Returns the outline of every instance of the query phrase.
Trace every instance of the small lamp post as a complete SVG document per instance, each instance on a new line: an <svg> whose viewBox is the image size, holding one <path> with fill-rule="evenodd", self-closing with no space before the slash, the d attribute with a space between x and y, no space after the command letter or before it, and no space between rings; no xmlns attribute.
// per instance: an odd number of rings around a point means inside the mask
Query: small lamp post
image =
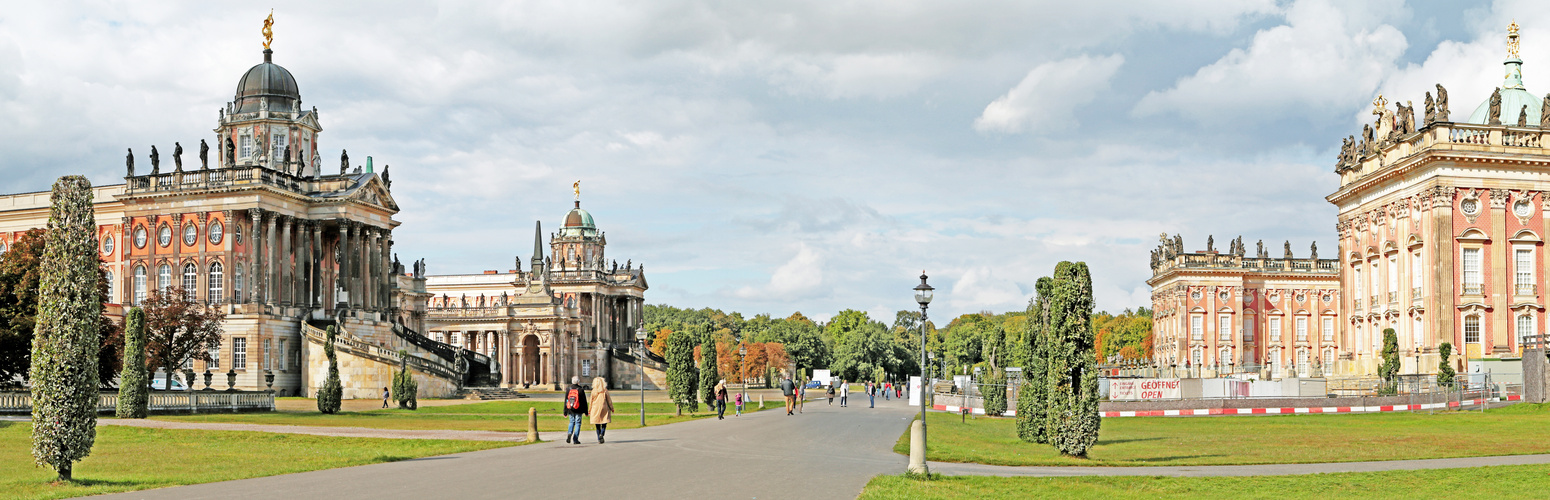
<svg viewBox="0 0 1550 500"><path fill-rule="evenodd" d="M739 346L739 380L741 383L741 400L745 405L747 401L746 392L746 387L747 383L746 378L746 364L747 346L745 342Z"/></svg>
<svg viewBox="0 0 1550 500"><path fill-rule="evenodd" d="M934 296L934 288L927 283L927 276L923 271L920 277L920 284L914 288L915 298L921 309L921 368L920 411L921 434L920 445L920 472L929 478L929 469L925 459L926 439L926 412L927 396L926 368L927 364L926 341L927 309ZM915 461L912 456L911 462Z"/></svg>
<svg viewBox="0 0 1550 500"><path fill-rule="evenodd" d="M635 335L641 350L641 358L639 362L641 369L641 379L639 384L640 388L641 427L646 427L645 396L645 384L646 386L645 362L647 350L645 343L647 333L642 330L637 330Z"/></svg>

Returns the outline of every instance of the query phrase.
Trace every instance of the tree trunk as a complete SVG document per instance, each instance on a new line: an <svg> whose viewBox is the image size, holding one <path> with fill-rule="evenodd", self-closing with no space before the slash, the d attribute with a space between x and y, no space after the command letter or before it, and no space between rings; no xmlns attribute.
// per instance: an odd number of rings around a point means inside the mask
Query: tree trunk
<svg viewBox="0 0 1550 500"><path fill-rule="evenodd" d="M57 467L58 477L57 481L62 482L72 482L72 462L68 461L65 461Z"/></svg>

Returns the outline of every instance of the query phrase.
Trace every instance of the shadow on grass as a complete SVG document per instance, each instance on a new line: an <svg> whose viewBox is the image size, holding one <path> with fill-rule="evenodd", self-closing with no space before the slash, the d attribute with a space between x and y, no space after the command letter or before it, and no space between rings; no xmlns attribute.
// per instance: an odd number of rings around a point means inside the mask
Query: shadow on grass
<svg viewBox="0 0 1550 500"><path fill-rule="evenodd" d="M1159 437L1151 437L1149 438L1112 439L1099 439L1096 445L1114 445L1139 442L1162 440L1165 438Z"/></svg>
<svg viewBox="0 0 1550 500"><path fill-rule="evenodd" d="M1195 459L1218 457L1222 457L1227 455L1215 454L1204 454L1200 455L1188 455L1161 457L1137 458L1128 461L1147 463L1164 462Z"/></svg>
<svg viewBox="0 0 1550 500"><path fill-rule="evenodd" d="M382 463L402 461L414 459L412 457L380 455L372 459L373 463Z"/></svg>
<svg viewBox="0 0 1550 500"><path fill-rule="evenodd" d="M87 487L95 487L99 486L106 487L125 487L142 486L149 483L138 481L110 480L83 478L76 477L69 483L74 486Z"/></svg>
<svg viewBox="0 0 1550 500"><path fill-rule="evenodd" d="M20 423L19 422L9 421L0 421L0 429L4 429Z"/></svg>

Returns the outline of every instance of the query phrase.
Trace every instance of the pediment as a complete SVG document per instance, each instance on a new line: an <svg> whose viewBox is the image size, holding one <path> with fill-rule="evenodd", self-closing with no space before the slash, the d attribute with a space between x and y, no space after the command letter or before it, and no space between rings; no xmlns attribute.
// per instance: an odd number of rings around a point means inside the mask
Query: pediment
<svg viewBox="0 0 1550 500"><path fill-rule="evenodd" d="M394 212L399 211L399 207L388 189L378 176L372 175L349 198L349 200L381 207Z"/></svg>

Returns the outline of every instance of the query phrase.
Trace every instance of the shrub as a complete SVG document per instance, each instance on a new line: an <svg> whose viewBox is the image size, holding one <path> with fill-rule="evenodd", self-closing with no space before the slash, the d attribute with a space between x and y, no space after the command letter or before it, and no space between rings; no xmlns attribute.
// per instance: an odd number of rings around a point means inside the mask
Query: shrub
<svg viewBox="0 0 1550 500"><path fill-rule="evenodd" d="M1440 386L1449 389L1453 389L1455 382L1455 372L1451 362L1452 347L1451 343L1445 342L1439 345L1439 353L1440 359L1437 377L1437 381Z"/></svg>
<svg viewBox="0 0 1550 500"><path fill-rule="evenodd" d="M683 410L687 407L691 413L698 409L695 386L697 381L693 355L695 336L687 332L670 332L665 357L668 363L667 378L670 398L675 404L678 414L682 416Z"/></svg>
<svg viewBox="0 0 1550 500"><path fill-rule="evenodd" d="M1391 328L1385 328L1383 334L1382 363L1379 368L1378 372L1382 382L1379 388L1379 395L1393 395L1398 393L1397 378L1400 368L1400 362L1396 331Z"/></svg>
<svg viewBox="0 0 1550 500"><path fill-rule="evenodd" d="M1097 374L1094 350L1095 340L1091 325L1093 302L1090 273L1084 262L1061 262L1055 269L1053 294L1049 303L1048 349L1047 384L1046 427L1050 443L1064 455L1075 457L1085 457L1089 448L1096 442L1101 422L1098 406Z"/></svg>
<svg viewBox="0 0 1550 500"><path fill-rule="evenodd" d="M342 387L339 376L335 348L335 339L337 335L337 329L335 325L329 325L326 331L326 340L324 346L325 355L328 361L329 371L324 384L319 390L317 397L317 403L319 411L325 414L334 414L340 411L342 403Z"/></svg>
<svg viewBox="0 0 1550 500"><path fill-rule="evenodd" d="M413 410L417 409L417 384L407 366L407 361L402 367L400 371L395 374L392 383L392 393L400 409L404 409ZM408 356L407 352L401 351L401 356Z"/></svg>
<svg viewBox="0 0 1550 500"><path fill-rule="evenodd" d="M1007 409L1006 386L1006 378L1003 373L995 373L999 370L991 370L990 374L982 380L981 391L984 398L985 411L987 415L999 416L1005 413Z"/></svg>
<svg viewBox="0 0 1550 500"><path fill-rule="evenodd" d="M1017 410L1017 425L1019 438L1029 442L1048 443L1047 421L1046 407L1048 390L1047 368L1050 348L1046 340L1049 321L1049 302L1054 290L1054 281L1048 277L1041 277L1035 282L1036 296L1030 303L1028 310L1030 318L1025 325L1025 337L1031 357L1026 372L1026 381L1020 389Z"/></svg>
<svg viewBox="0 0 1550 500"><path fill-rule="evenodd" d="M32 454L37 464L55 469L61 481L71 481L73 463L88 456L94 444L99 390L98 356L101 342L99 317L103 306L97 288L101 284L95 222L90 181L80 176L63 176L54 184L44 253L40 270L39 302L33 339L29 375L32 382Z"/></svg>
<svg viewBox="0 0 1550 500"><path fill-rule="evenodd" d="M127 311L125 323L125 344L116 415L119 418L145 418L148 414L148 396L149 384L145 350L146 339L144 311L137 306Z"/></svg>

